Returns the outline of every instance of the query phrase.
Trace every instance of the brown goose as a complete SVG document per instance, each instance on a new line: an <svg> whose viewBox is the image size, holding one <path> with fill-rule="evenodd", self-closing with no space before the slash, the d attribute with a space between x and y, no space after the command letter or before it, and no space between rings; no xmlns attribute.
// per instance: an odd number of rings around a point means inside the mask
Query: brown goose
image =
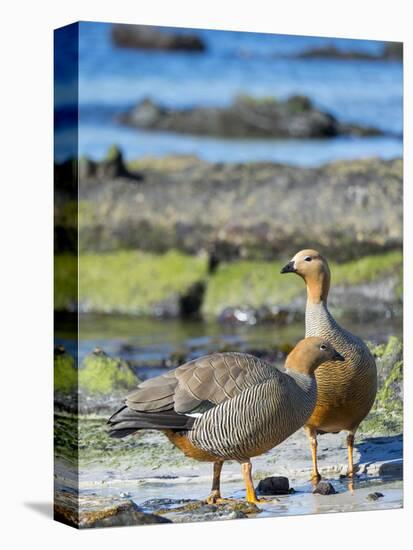
<svg viewBox="0 0 413 550"><path fill-rule="evenodd" d="M327 261L316 250L309 249L298 252L286 266L282 269L280 273L296 273L304 279L307 289L306 321L305 337L316 336L324 338L333 344L336 349L346 357L345 363L325 363L317 371L316 375L318 391L316 408L305 426L311 444L313 469L312 476L314 483L320 479L317 464L317 434L330 432L336 433L342 430L347 431L348 467L348 477L354 477L353 452L354 436L360 423L368 414L374 402L377 389L377 380L376 365L373 357L363 341L338 325L328 310L327 301L330 284L330 271Z"/></svg>
<svg viewBox="0 0 413 550"><path fill-rule="evenodd" d="M214 463L212 491L207 502L220 502L220 474L224 460L235 460L241 463L246 489L246 500L258 503L252 479L250 458L264 453L283 441L302 426L312 414L316 401L317 390L314 371L324 361L345 360L325 339L313 337L300 341L286 359L285 372L251 355L239 353L215 353L189 362L168 373L143 382L126 398L125 405L109 419L110 435L114 437L124 437L142 429L157 429L163 431L171 441L187 456L195 459Z"/></svg>

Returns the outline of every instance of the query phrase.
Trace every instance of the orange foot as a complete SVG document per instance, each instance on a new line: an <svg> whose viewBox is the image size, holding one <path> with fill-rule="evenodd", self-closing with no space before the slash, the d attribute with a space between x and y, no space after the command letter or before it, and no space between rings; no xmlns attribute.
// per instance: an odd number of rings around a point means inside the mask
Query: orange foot
<svg viewBox="0 0 413 550"><path fill-rule="evenodd" d="M312 485L316 486L319 482L321 479L321 474L320 476L319 472L313 472L311 477L311 481Z"/></svg>
<svg viewBox="0 0 413 550"><path fill-rule="evenodd" d="M222 504L231 503L235 501L232 499L228 499L222 498L219 491L212 491L205 500L206 504Z"/></svg>

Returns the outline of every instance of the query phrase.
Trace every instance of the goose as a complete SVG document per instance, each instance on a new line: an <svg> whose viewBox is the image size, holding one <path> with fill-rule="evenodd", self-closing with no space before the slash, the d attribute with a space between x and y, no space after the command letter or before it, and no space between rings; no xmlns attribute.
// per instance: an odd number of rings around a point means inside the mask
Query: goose
<svg viewBox="0 0 413 550"><path fill-rule="evenodd" d="M252 480L251 458L263 454L279 444L304 425L311 415L316 403L317 388L314 372L325 361L344 361L344 357L324 338L312 337L300 341L287 357L284 371L260 359L248 354L235 352L215 353L192 360L167 373L144 381L126 397L124 406L108 419L110 436L121 438L143 429L154 429L162 431L177 448L190 458L213 463L213 479L211 492L206 501L210 503L219 503L226 500L221 498L220 481L222 464L230 459L240 463L246 488L246 501L253 503L259 503Z"/></svg>
<svg viewBox="0 0 413 550"><path fill-rule="evenodd" d="M375 361L366 344L359 338L343 328L337 323L329 311L327 304L331 276L327 261L318 251L311 249L300 250L282 269L280 273L295 273L303 278L307 289L307 300L305 316L305 337L317 336L327 339L347 360L343 363L325 363L316 371L317 389L317 404L305 427L311 445L312 459L312 479L315 484L321 479L317 464L317 435L325 433L337 433L343 430L347 432L347 458L348 464L347 477L355 478L353 459L354 438L359 425L369 412L374 402L377 390L377 374Z"/></svg>

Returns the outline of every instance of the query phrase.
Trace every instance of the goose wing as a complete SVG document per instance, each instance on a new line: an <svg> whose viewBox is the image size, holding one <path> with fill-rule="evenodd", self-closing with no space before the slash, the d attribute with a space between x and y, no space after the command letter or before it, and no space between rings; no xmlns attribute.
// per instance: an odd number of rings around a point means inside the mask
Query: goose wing
<svg viewBox="0 0 413 550"><path fill-rule="evenodd" d="M135 390L127 396L126 404L129 409L140 411L164 411L172 409L179 414L201 414L210 408L236 396L246 388L263 381L273 376L281 375L280 371L269 364L251 355L239 353L216 353L193 360L164 375L145 381Z"/></svg>

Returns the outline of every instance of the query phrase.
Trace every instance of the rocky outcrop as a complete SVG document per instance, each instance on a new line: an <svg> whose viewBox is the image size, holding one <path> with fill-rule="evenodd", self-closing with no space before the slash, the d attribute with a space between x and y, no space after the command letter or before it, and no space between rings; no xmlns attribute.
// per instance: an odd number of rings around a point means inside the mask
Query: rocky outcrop
<svg viewBox="0 0 413 550"><path fill-rule="evenodd" d="M365 127L340 123L335 117L316 108L306 96L293 96L283 102L272 98L257 99L247 96L240 96L228 107L198 107L183 109L170 109L155 103L149 99L144 100L131 110L120 117L122 123L133 127L151 130L169 131L187 134L216 136L229 138L240 137L275 138L309 138L332 137L339 135L378 135L382 133L376 128Z"/></svg>
<svg viewBox="0 0 413 550"><path fill-rule="evenodd" d="M81 528L91 528L124 526L158 524L165 523L172 523L169 519L153 514L143 512L132 500L128 499L113 497L107 497L88 495L77 495L68 491L57 491L55 495L54 512L54 516L56 520L74 527Z"/></svg>
<svg viewBox="0 0 413 550"><path fill-rule="evenodd" d="M303 168L271 163L213 164L191 158L170 157L165 159L142 161L136 166L145 178L137 187L121 179L87 180L80 188L80 249L88 250L138 249L161 253L173 248L192 254L209 249L213 242L215 254L220 260L242 258L258 258L273 259L281 254L290 254L310 240L313 248L319 248L339 261L354 257L400 247L402 243L402 161L373 159L334 162L317 168Z"/></svg>
<svg viewBox="0 0 413 550"><path fill-rule="evenodd" d="M96 162L90 159L83 157L79 159L79 175L80 185L84 181L89 179L122 178L138 181L142 180L142 176L140 173L129 170L126 165L122 151L117 146L113 145L109 149L105 158L101 162Z"/></svg>
<svg viewBox="0 0 413 550"><path fill-rule="evenodd" d="M153 50L200 52L205 51L205 45L201 38L193 34L173 32L167 28L147 26L143 25L116 24L112 26L112 40L115 45L120 47L136 49Z"/></svg>
<svg viewBox="0 0 413 550"><path fill-rule="evenodd" d="M388 61L401 61L403 58L403 44L396 42L389 42L384 45L382 52L376 54L358 50L345 50L338 48L332 44L329 44L322 46L305 50L295 55L296 58L305 59L323 59L346 60Z"/></svg>

